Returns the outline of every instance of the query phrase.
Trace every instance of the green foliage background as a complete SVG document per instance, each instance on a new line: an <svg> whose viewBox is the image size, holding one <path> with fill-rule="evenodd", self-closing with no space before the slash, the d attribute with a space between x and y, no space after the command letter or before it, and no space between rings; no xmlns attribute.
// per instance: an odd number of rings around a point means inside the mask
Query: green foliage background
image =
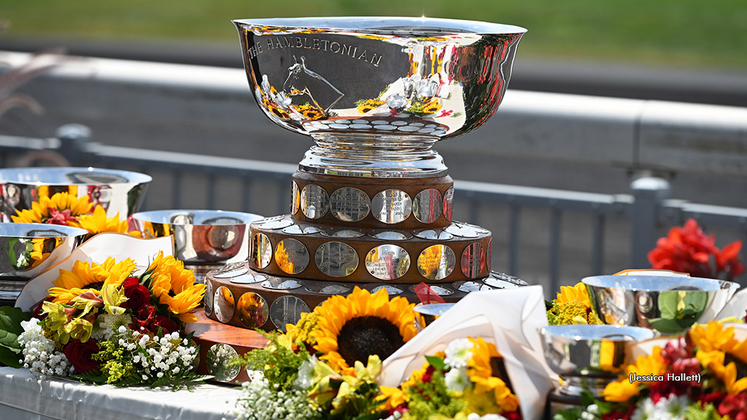
<svg viewBox="0 0 747 420"><path fill-rule="evenodd" d="M480 20L519 25L529 29L520 49L521 56L555 59L624 62L635 64L722 69L747 71L747 1L741 0L498 0L431 0L427 1L377 0L288 0L282 1L212 0L1 0L0 18L11 22L12 26L6 36L57 36L131 39L137 38L215 41L230 43L237 39L229 20L239 18L285 17L339 15L364 15L425 16Z"/></svg>

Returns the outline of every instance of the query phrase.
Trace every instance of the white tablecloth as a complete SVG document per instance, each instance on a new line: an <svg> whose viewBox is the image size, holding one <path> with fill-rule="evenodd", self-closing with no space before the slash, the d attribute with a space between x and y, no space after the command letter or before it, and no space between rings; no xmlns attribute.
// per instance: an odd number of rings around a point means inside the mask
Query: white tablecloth
<svg viewBox="0 0 747 420"><path fill-rule="evenodd" d="M74 381L57 378L47 378L40 381L27 370L0 367L0 420L74 419L117 420L142 419L220 420L225 412L232 408L239 395L239 388L216 385L197 385L192 392L185 390L173 392L169 389L131 388L118 388L106 385L100 386L87 385Z"/></svg>

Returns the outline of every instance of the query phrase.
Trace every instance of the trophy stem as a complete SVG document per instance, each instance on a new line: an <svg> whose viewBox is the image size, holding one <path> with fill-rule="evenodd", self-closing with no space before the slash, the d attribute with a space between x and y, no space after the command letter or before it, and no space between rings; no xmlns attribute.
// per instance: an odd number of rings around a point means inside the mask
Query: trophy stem
<svg viewBox="0 0 747 420"><path fill-rule="evenodd" d="M428 178L445 176L448 169L442 158L432 147L438 139L431 136L416 137L412 136L345 136L325 134L326 135L313 135L316 145L309 148L299 166L301 171L314 174L356 177L397 178Z"/></svg>

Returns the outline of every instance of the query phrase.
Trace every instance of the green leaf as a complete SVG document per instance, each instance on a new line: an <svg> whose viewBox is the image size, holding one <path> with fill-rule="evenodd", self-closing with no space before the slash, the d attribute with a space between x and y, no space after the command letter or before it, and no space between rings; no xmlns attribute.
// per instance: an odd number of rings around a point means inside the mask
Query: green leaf
<svg viewBox="0 0 747 420"><path fill-rule="evenodd" d="M428 363L436 369L442 371L446 370L446 364L442 358L435 356L425 356L426 359Z"/></svg>
<svg viewBox="0 0 747 420"><path fill-rule="evenodd" d="M24 312L19 308L4 306L0 308L0 364L15 367L21 367L19 362L21 351L21 347L18 341L18 337L23 331L21 324L22 321L26 321L31 318L31 314Z"/></svg>
<svg viewBox="0 0 747 420"><path fill-rule="evenodd" d="M23 366L19 361L22 357L20 354L20 347L17 352L11 349L4 347L0 347L0 365L4 365L16 368L20 368Z"/></svg>
<svg viewBox="0 0 747 420"><path fill-rule="evenodd" d="M0 330L12 332L18 335L22 333L23 329L21 326L21 321L27 321L31 319L31 314L23 311L22 309L8 306L2 306L0 309Z"/></svg>

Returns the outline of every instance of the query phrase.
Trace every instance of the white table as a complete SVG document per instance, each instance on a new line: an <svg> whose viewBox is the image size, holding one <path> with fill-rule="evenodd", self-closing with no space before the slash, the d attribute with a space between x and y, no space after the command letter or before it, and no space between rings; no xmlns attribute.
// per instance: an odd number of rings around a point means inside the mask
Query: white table
<svg viewBox="0 0 747 420"><path fill-rule="evenodd" d="M0 420L31 420L66 419L119 420L140 419L221 420L225 413L234 406L240 392L239 388L208 384L196 386L192 392L185 390L173 392L169 389L131 388L119 388L107 385L97 386L84 384L70 380L50 377L40 381L26 369L17 369L6 367L0 367Z"/></svg>

